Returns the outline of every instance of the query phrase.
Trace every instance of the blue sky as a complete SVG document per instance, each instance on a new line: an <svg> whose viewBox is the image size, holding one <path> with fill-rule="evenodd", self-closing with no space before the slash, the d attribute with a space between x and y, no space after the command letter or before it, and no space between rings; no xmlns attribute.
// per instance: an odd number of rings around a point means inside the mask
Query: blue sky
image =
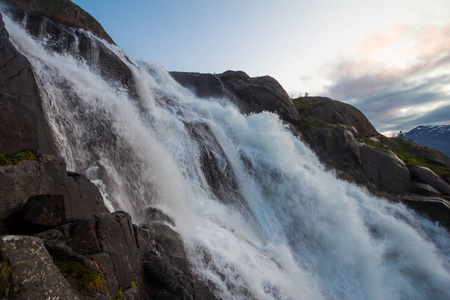
<svg viewBox="0 0 450 300"><path fill-rule="evenodd" d="M409 130L420 124L450 124L450 36L450 0L379 0L370 2L349 0L338 1L240 0L208 0L147 0L114 1L98 0L75 0L74 2L93 15L103 26L117 44L136 60L145 60L162 65L167 71L182 71L218 73L228 70L243 70L251 76L269 75L277 79L291 96L295 97L303 93L325 96L352 104L361 110L380 132L388 134Z"/></svg>

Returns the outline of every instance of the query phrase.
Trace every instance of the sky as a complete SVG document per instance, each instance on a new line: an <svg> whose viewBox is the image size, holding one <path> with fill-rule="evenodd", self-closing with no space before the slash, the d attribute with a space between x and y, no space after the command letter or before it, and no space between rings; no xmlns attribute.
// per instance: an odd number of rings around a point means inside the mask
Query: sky
<svg viewBox="0 0 450 300"><path fill-rule="evenodd" d="M118 45L136 60L144 60L161 65L167 70L209 73L221 73L227 70L241 70L253 77L268 75L276 78L292 98L305 94L323 96L351 104L361 110L380 132L390 135L409 130L419 125L449 125L450 119L450 0L381 0L373 1L335 0L297 1L281 0L106 0L72 0L96 18Z"/></svg>

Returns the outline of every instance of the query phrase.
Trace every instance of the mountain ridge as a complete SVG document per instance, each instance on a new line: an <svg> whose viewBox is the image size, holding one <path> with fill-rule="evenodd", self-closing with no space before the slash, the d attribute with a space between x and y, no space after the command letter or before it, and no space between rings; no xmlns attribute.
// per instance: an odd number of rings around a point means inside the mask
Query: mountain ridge
<svg viewBox="0 0 450 300"><path fill-rule="evenodd" d="M417 143L434 148L440 151L450 157L450 125L420 125L407 132L403 133L406 139L410 139Z"/></svg>

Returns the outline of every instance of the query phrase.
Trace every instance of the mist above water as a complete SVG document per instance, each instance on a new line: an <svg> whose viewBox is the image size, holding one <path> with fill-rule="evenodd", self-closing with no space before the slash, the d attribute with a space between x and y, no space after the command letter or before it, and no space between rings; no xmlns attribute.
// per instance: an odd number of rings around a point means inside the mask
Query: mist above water
<svg viewBox="0 0 450 300"><path fill-rule="evenodd" d="M98 185L110 210L125 210L132 215L134 223L143 220L147 206L158 207L176 221L175 229L183 238L191 264L200 278L225 299L450 299L450 240L446 231L432 223L415 215L403 206L370 196L362 189L337 179L322 166L310 149L292 135L275 114L267 113L244 115L226 99L200 99L179 85L160 67L144 62L129 62L117 47L98 40L117 54L133 72L136 95L131 95L122 83L104 79L93 62L77 58L76 47L64 54L47 51L45 39L36 41L4 15L5 22L12 40L31 63L41 89L44 110L60 151L70 170L84 173Z"/></svg>

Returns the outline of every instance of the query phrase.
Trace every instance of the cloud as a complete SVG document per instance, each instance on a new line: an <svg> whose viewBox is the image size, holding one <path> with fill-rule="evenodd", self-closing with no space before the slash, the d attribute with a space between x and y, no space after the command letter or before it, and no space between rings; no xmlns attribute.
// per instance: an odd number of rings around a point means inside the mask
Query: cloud
<svg viewBox="0 0 450 300"><path fill-rule="evenodd" d="M397 25L388 30L374 32L368 36L356 47L351 59L342 60L328 66L328 77L331 83L325 90L325 96L347 102L355 106L364 113L379 131L391 131L408 130L418 125L425 124L450 124L450 113L448 113L450 100L450 76L445 70L449 68L450 60L450 23L434 24L420 27L402 24Z"/></svg>

